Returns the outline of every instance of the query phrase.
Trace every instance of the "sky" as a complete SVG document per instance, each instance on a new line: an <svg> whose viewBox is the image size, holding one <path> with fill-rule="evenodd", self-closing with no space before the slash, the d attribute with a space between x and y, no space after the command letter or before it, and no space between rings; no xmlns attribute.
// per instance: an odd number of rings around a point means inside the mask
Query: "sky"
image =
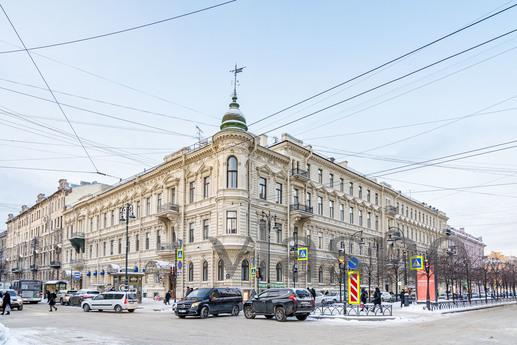
<svg viewBox="0 0 517 345"><path fill-rule="evenodd" d="M296 1L240 0L217 8L145 28L93 40L31 51L35 60L100 172L117 177L127 177L161 162L166 154L195 143L199 134L205 138L215 133L231 98L233 64L246 67L239 77L239 102L249 124L340 83L512 4L517 1ZM500 250L509 255L517 255L517 167L516 148L503 144L504 150L386 175L377 172L403 165L405 161L417 162L517 140L517 32L286 126L275 128L517 28L517 7L377 71L266 120L249 126L251 132L277 138L287 132L326 156L348 161L351 167L447 213L450 225L483 237L488 250ZM22 204L33 205L39 192L52 194L60 177L74 183L81 181L117 182L116 178L98 175L82 149L56 104L48 101L51 96L25 52L0 54L0 219L6 219L8 213L18 213ZM26 45L30 47L77 39L148 23L214 5L217 1L44 1L5 0L1 2ZM20 42L3 14L0 18L0 52L19 48ZM23 170L12 167L60 170L66 171Z"/></svg>

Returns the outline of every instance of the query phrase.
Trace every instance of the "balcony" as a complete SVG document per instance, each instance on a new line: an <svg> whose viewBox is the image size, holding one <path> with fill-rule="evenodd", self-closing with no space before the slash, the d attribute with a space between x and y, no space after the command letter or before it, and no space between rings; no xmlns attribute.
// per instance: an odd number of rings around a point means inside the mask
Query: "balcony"
<svg viewBox="0 0 517 345"><path fill-rule="evenodd" d="M13 267L11 270L12 273L20 273L22 272L21 268L17 267Z"/></svg>
<svg viewBox="0 0 517 345"><path fill-rule="evenodd" d="M85 234L81 232L74 232L76 233L72 233L70 239L71 244L77 252L83 251L84 253L85 243Z"/></svg>
<svg viewBox="0 0 517 345"><path fill-rule="evenodd" d="M61 268L61 262L59 261L53 260L55 261L50 261L50 267L53 268L57 269Z"/></svg>
<svg viewBox="0 0 517 345"><path fill-rule="evenodd" d="M294 204L291 204L290 207L291 215L292 215L301 219L309 218L313 216L313 207L311 206L306 205L298 203Z"/></svg>
<svg viewBox="0 0 517 345"><path fill-rule="evenodd" d="M390 205L385 207L385 211L387 215L392 217L398 214L398 208L396 206L392 206Z"/></svg>
<svg viewBox="0 0 517 345"><path fill-rule="evenodd" d="M158 256L164 258L168 257L171 258L175 255L176 246L170 243L166 243L168 244L161 244L157 251Z"/></svg>
<svg viewBox="0 0 517 345"><path fill-rule="evenodd" d="M179 205L178 205L174 203L168 203L163 205L162 205L158 208L158 212L157 213L158 217L164 219L173 220L178 216L179 212Z"/></svg>
<svg viewBox="0 0 517 345"><path fill-rule="evenodd" d="M292 177L299 180L303 182L306 182L310 180L310 176L308 171L297 168L291 170L291 177Z"/></svg>

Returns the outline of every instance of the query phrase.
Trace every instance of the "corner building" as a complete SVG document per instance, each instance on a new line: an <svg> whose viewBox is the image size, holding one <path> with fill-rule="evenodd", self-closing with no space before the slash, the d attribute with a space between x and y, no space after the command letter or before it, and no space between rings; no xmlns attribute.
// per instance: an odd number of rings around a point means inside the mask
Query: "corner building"
<svg viewBox="0 0 517 345"><path fill-rule="evenodd" d="M359 267L369 277L372 286L394 288L396 281L386 273L377 259L380 251L386 251L385 234L390 227L396 227L417 244L417 250L423 252L446 226L447 218L443 212L404 196L386 184L381 184L349 169L346 163L339 163L316 154L311 147L287 135L270 147L265 136L256 136L247 131L246 122L235 96L221 122L221 130L210 139L166 156L163 163L77 203L64 213L64 270L81 273L75 284L79 287L116 285L122 281L125 270L126 222L120 220L121 206L131 204L136 218L129 220L129 257L130 285L140 285L144 295L163 294L169 288L179 297L183 296L187 286L196 288L228 286L241 288L245 293L268 286L312 286L318 289L337 289L340 269L337 260L339 248L347 255L357 256L367 267ZM297 248L307 247L309 260L300 262L297 257ZM183 259L176 258L177 249L183 249ZM401 256L400 249L392 249L391 253Z"/></svg>

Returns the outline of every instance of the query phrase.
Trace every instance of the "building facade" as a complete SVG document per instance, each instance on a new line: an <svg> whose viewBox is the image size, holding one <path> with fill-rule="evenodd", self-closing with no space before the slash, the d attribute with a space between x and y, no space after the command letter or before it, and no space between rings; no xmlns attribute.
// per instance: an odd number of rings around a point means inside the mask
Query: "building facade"
<svg viewBox="0 0 517 345"><path fill-rule="evenodd" d="M4 251L5 261L5 275L3 279L10 281L18 279L35 279L44 281L63 278L62 265L63 225L63 213L67 207L71 207L68 198L76 201L92 192L106 187L106 185L95 183L83 183L79 185L69 185L66 179L61 179L56 192L47 197L43 194L38 194L35 204L30 207L23 205L20 213L15 216L11 213L8 217Z"/></svg>
<svg viewBox="0 0 517 345"><path fill-rule="evenodd" d="M75 284L82 287L117 285L126 271L125 259L126 245L129 249L127 270L133 283L141 286L144 295L163 294L168 288L181 297L187 287L229 286L242 288L244 292L269 286L313 286L319 289L337 288L343 270L337 259L342 256L356 256L369 284L395 291L406 256L424 252L446 229L447 218L444 212L403 195L387 184L378 182L350 169L347 164L319 155L308 145L288 135L283 135L279 142L269 146L265 136L258 137L247 131L246 123L235 97L223 119L220 131L209 140L166 156L162 164L78 202L63 213L63 271L76 274ZM131 204L135 218L129 220L126 242L126 225L121 209ZM306 249L308 261L298 255ZM395 274L391 276L387 267L392 267Z"/></svg>

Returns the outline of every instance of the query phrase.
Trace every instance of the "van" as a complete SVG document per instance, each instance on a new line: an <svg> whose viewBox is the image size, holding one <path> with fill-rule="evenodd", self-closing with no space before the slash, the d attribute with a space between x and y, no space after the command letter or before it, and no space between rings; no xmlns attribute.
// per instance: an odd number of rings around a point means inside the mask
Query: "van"
<svg viewBox="0 0 517 345"><path fill-rule="evenodd" d="M120 292L112 291L110 292L101 293L90 299L84 300L81 304L82 309L86 312L93 310L97 310L101 312L104 310L113 310L119 313L126 309L129 312L134 312L137 308L137 301L136 294L132 293Z"/></svg>
<svg viewBox="0 0 517 345"><path fill-rule="evenodd" d="M206 318L210 315L216 316L220 314L227 313L237 317L242 309L242 304L243 300L241 291L236 288L201 288L192 291L189 295L182 300L178 301L174 313L180 318L184 318L187 316L198 316L201 318Z"/></svg>

